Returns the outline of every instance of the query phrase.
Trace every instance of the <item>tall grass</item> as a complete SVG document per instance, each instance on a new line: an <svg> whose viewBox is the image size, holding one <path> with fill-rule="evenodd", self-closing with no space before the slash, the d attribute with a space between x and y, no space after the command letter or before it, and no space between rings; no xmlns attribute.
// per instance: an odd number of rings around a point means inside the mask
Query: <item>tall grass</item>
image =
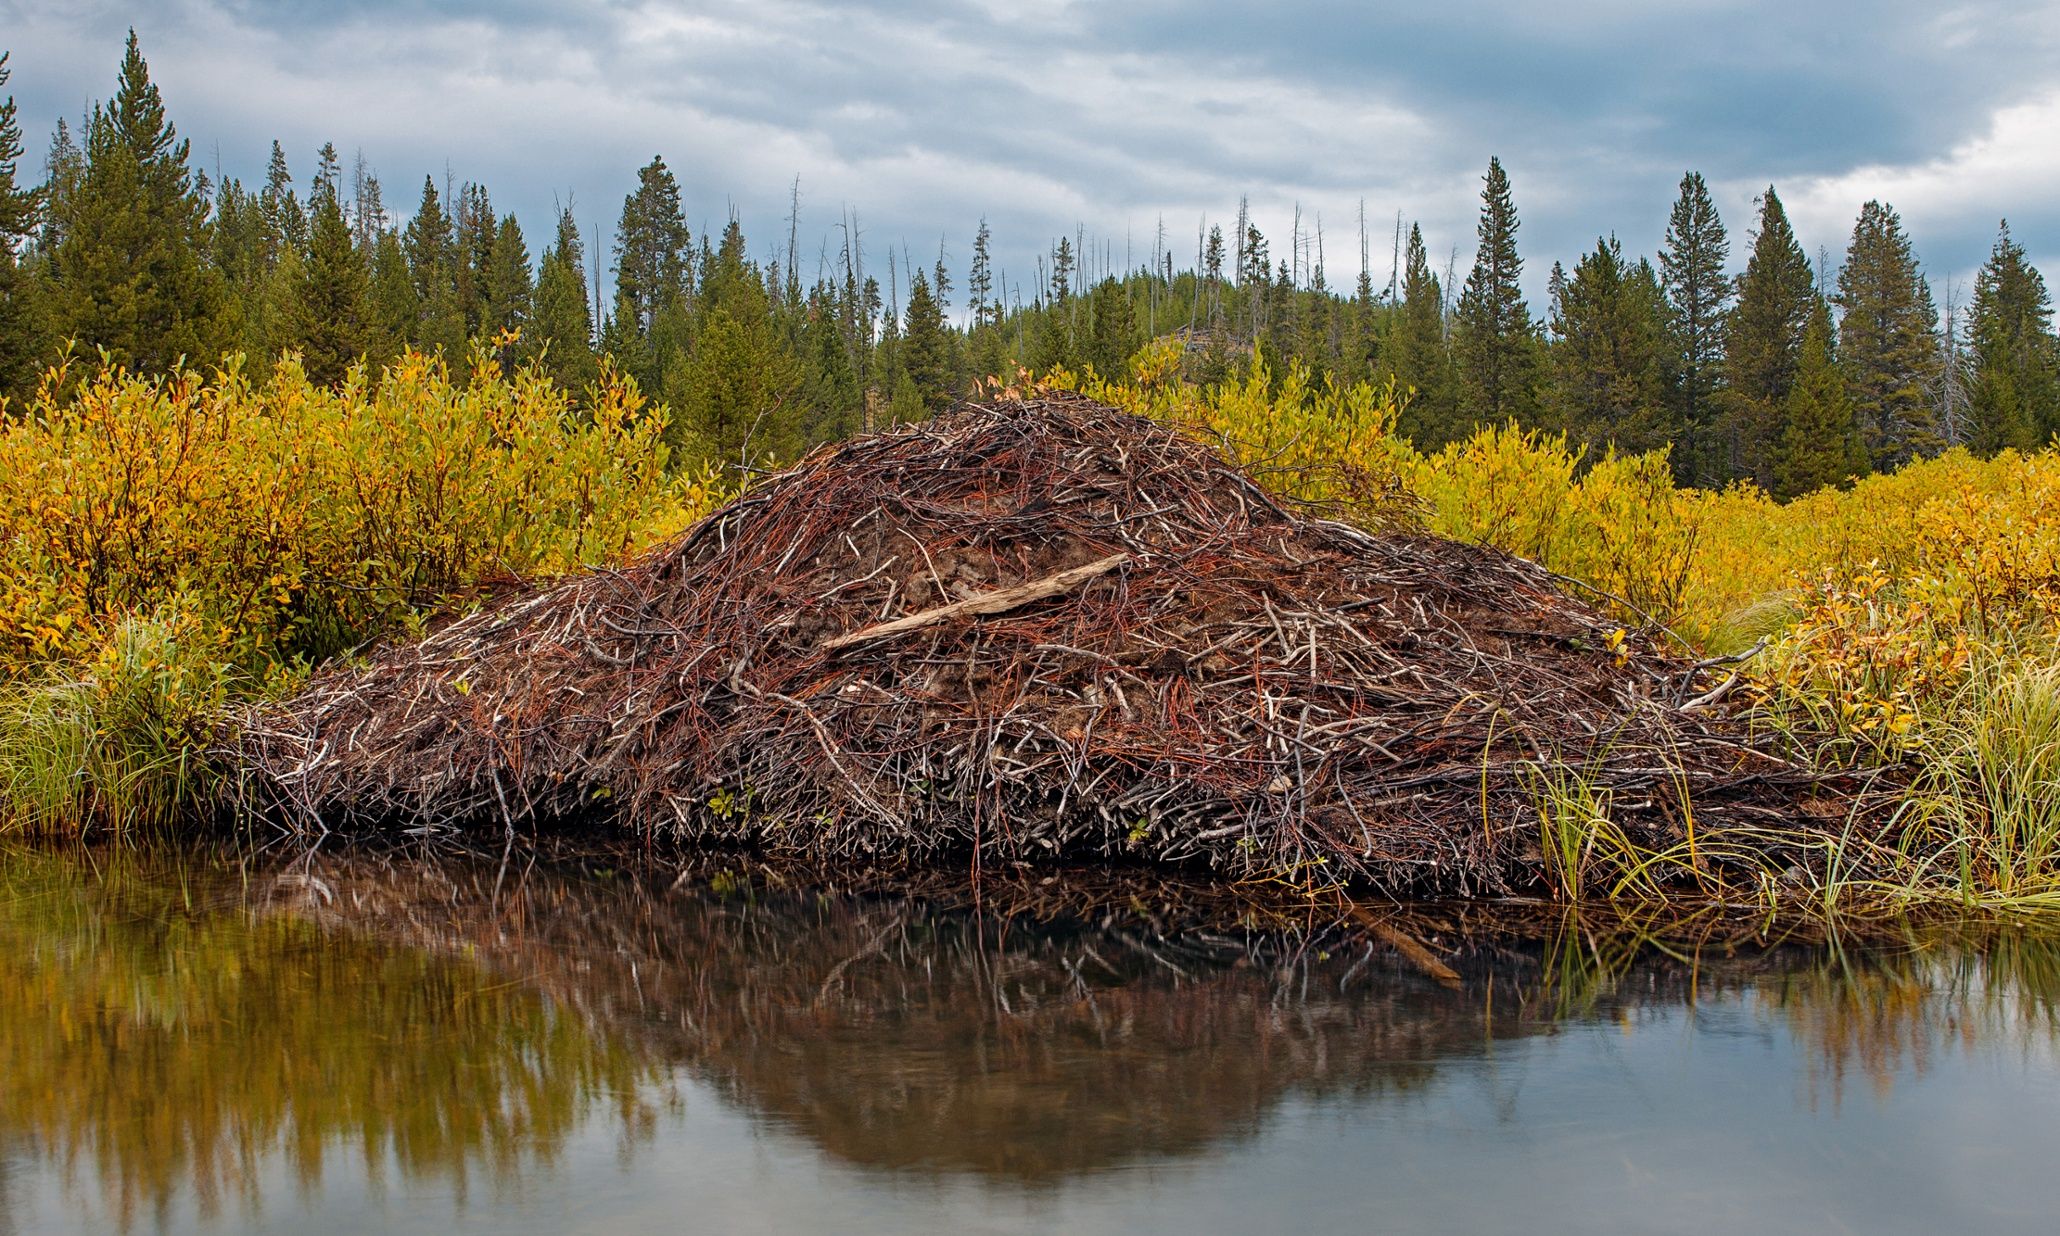
<svg viewBox="0 0 2060 1236"><path fill-rule="evenodd" d="M95 829L169 829L205 810L217 775L204 754L219 712L238 683L238 671L216 657L220 644L192 620L173 614L127 617L115 623L104 646L88 664L55 668L0 687L0 804L0 832L16 830L42 834L80 833Z"/></svg>
<svg viewBox="0 0 2060 1236"><path fill-rule="evenodd" d="M2050 902L2060 907L2060 665L1997 663L1971 676L1952 709L1952 722L1936 726L1937 752L1926 762L1926 776L1919 786L1915 854L1944 860L1913 864L1913 874L1966 902L2020 907Z"/></svg>

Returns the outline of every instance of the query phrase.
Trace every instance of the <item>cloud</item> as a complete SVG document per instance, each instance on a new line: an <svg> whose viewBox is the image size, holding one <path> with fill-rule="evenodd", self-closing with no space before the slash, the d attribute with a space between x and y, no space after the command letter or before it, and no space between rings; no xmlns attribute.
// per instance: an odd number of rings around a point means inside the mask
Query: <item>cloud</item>
<svg viewBox="0 0 2060 1236"><path fill-rule="evenodd" d="M2032 0L1956 6L1879 0L1860 22L1847 12L1785 0L1572 0L1553 6L1456 0L1404 12L1294 0L1263 6L1225 0L1110 5L1061 0L883 3L465 0L428 6L391 0L167 0L144 14L111 0L0 0L30 131L110 91L124 27L134 20L172 111L202 164L252 177L277 136L303 173L322 141L363 152L384 175L391 205L410 205L423 175L482 181L540 237L556 200L575 198L584 224L607 231L639 165L663 152L700 227L738 211L761 253L786 234L787 189L800 176L806 255L850 205L859 211L877 267L900 244L926 263L940 241L962 260L978 218L991 220L1001 261L1019 282L1051 237L1083 227L1116 262L1148 254L1162 216L1183 261L1201 216L1227 220L1243 195L1282 256L1297 205L1309 226L1320 215L1333 282L1356 275L1360 200L1373 221L1375 264L1383 277L1393 216L1422 220L1435 260L1470 257L1481 170L1499 152L1514 180L1534 293L1555 257L1570 259L1613 230L1636 252L1655 248L1680 172L1695 166L1719 186L1741 259L1753 191L1780 182L1809 244L1839 245L1863 196L1897 194L1921 249L1950 269L1970 268L1987 250L1970 220L2024 217L2053 198L2052 157L2034 135L2055 117L2060 16Z"/></svg>
<svg viewBox="0 0 2060 1236"><path fill-rule="evenodd" d="M1800 226L1821 232L1850 227L1857 203L1875 199L1894 205L1914 235L1963 237L1955 249L1966 250L1968 238L1994 236L2000 216L2011 214L2018 238L2044 250L2030 256L2060 276L2060 251L2054 239L2060 211L2060 148L2052 136L2060 130L2060 88L2040 97L1995 111L1985 131L1935 158L1900 164L1873 164L1806 180L1783 200ZM1965 268L1952 272L1965 281Z"/></svg>

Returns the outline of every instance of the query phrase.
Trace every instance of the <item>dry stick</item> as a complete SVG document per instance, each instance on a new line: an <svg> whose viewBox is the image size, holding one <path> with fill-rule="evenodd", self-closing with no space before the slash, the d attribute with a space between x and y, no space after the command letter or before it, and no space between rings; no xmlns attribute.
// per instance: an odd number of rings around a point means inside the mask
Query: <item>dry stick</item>
<svg viewBox="0 0 2060 1236"><path fill-rule="evenodd" d="M827 641L820 646L825 653L852 646L895 637L965 615L982 615L1006 612L1030 603L1062 594L1111 571L1130 560L1130 553L1120 552L1098 560L1011 588L985 593L875 625Z"/></svg>

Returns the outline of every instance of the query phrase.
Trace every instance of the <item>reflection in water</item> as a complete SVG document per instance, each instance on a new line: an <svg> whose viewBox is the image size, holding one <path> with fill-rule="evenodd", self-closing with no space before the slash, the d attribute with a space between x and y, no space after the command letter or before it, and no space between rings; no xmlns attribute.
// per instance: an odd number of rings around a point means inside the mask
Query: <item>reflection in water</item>
<svg viewBox="0 0 2060 1236"><path fill-rule="evenodd" d="M1937 939L1867 953L1828 947L1735 948L1601 936L1576 923L1551 932L1417 927L1462 976L1444 983L1350 924L1271 941L1196 932L1170 937L1133 915L1041 928L890 900L808 896L717 897L663 878L534 866L320 857L269 866L0 850L0 1234L11 1222L9 1158L42 1165L124 1227L189 1197L204 1226L230 1202L253 1210L282 1170L303 1196L320 1194L325 1173L444 1181L459 1200L478 1176L502 1195L553 1161L582 1128L611 1127L627 1153L665 1138L677 1077L852 1169L1051 1188L1129 1165L1194 1160L1261 1140L1291 1103L1377 1111L1537 1037L1723 1005L1798 1046L1803 1102L1837 1107L1856 1076L1880 1097L1954 1047L2053 1039L2060 950L2024 939L1959 949Z"/></svg>
<svg viewBox="0 0 2060 1236"><path fill-rule="evenodd" d="M390 1165L406 1176L449 1175L461 1190L475 1168L507 1182L528 1158L543 1158L603 1096L631 1105L650 1072L637 1053L541 995L476 964L370 938L334 935L293 916L246 916L234 871L153 867L129 855L92 866L82 859L16 851L0 855L0 1144L27 1137L70 1178L87 1169L110 1217L127 1227L142 1210L160 1214L176 1191L189 1189L205 1215L233 1194L253 1203L261 1165L276 1157L304 1189L317 1185L331 1157L356 1158L375 1183ZM649 1113L630 1105L624 1117L647 1124Z"/></svg>

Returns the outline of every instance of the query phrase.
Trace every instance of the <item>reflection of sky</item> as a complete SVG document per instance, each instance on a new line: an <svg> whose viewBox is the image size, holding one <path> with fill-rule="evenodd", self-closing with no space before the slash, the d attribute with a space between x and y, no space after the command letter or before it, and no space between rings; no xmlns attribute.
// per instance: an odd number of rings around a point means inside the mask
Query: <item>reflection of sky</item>
<svg viewBox="0 0 2060 1236"><path fill-rule="evenodd" d="M829 4L800 0L315 2L311 0L0 0L0 16L35 159L52 122L110 91L124 27L133 23L201 164L254 179L275 136L304 175L322 141L365 153L387 181L390 206L411 209L425 173L484 181L540 242L555 198L576 197L585 223L609 229L638 166L660 151L679 173L697 226L737 209L763 251L784 235L789 182L802 178L804 273L842 206L859 208L876 268L900 244L926 265L943 237L962 271L980 215L994 223L1000 263L1023 282L1035 250L1077 226L1142 261L1160 217L1184 260L1203 212L1226 223L1243 193L1282 257L1295 203L1323 218L1333 283L1356 276L1360 200L1374 224L1373 265L1386 274L1388 228L1396 213L1422 220L1434 262L1471 254L1478 179L1491 152L1503 156L1513 177L1534 297L1554 259L1572 260L1610 230L1634 253L1652 252L1683 169L1709 176L1742 261L1752 193L1777 182L1807 249L1840 252L1861 202L1879 196L1900 208L1933 275L1963 279L1986 256L1998 216L2008 214L2036 260L2060 264L2060 10L2046 0L1878 0L1863 7L1764 0L1451 1L1419 6L1166 0L1120 5L1054 0Z"/></svg>
<svg viewBox="0 0 2060 1236"><path fill-rule="evenodd" d="M1852 1085L1835 1105L1811 1093L1809 1051L1773 1012L1734 998L1495 1044L1488 1055L1447 1065L1429 1089L1313 1101L1293 1095L1276 1108L1259 1134L1188 1159L1146 1163L1029 1189L964 1177L869 1171L828 1159L806 1139L739 1110L683 1078L680 1105L660 1121L655 1137L624 1154L617 1124L600 1112L555 1157L506 1191L479 1184L461 1206L443 1181L408 1182L396 1171L371 1191L350 1154L335 1155L317 1195L304 1199L283 1172L269 1170L258 1215L225 1214L227 1230L493 1232L751 1231L1180 1233L1361 1231L1638 1233L2028 1231L2050 1221L2052 1147L2060 1142L2060 1061L2050 1040L1936 1044L1924 1072L1903 1071L1887 1091ZM22 1231L95 1231L94 1216L75 1213L47 1168L16 1176L15 1216ZM169 1230L193 1230L191 1198L179 1199Z"/></svg>

